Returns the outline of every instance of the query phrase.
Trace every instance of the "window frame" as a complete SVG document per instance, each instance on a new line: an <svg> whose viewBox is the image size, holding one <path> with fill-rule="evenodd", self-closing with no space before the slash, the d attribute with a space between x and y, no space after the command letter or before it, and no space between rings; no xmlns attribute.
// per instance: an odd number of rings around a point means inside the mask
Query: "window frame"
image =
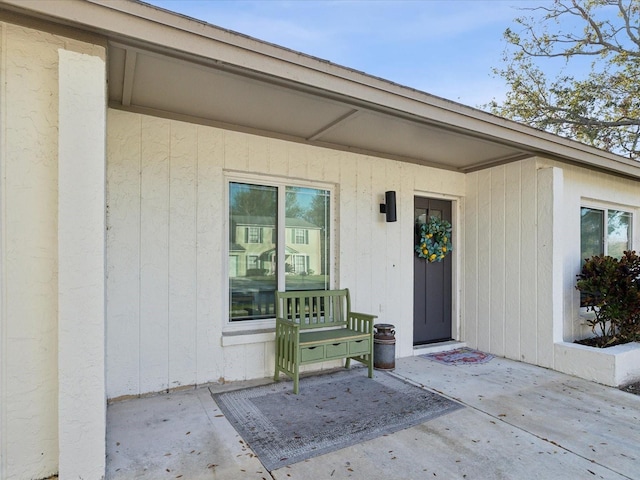
<svg viewBox="0 0 640 480"><path fill-rule="evenodd" d="M604 236L603 237L603 255L608 255L608 226L609 210L622 211L631 215L629 241L630 241L629 250L635 250L635 246L638 242L636 237L638 217L638 208L630 205L605 202L592 199L588 199L582 198L580 204L579 215L583 208L603 211L605 221L603 227ZM580 292L576 290L576 294L579 308L580 317L586 318L594 316L593 312L588 312L588 306L582 304ZM582 253L582 226L579 216L579 243L578 254L579 258L578 267L578 273L581 271L584 260Z"/></svg>
<svg viewBox="0 0 640 480"><path fill-rule="evenodd" d="M637 217L637 208L628 205L624 205L587 200L583 199L580 204L580 213L584 207L585 208L602 211L604 220L603 231L604 235L602 240L603 246L603 255L608 255L608 226L609 211L621 211L631 215L629 241L630 242L629 249L633 250L635 249L634 245L636 244L635 237ZM579 228L579 238L580 246L579 250L580 262L580 269L584 260L582 257L582 226L580 221Z"/></svg>
<svg viewBox="0 0 640 480"><path fill-rule="evenodd" d="M222 295L224 314L223 334L228 333L269 329L275 328L275 318L235 321L230 320L230 302L229 297L230 281L230 256L229 239L231 225L229 217L230 203L230 184L235 183L241 183L272 187L276 187L278 204L277 213L277 225L275 231L278 239L284 240L276 243L276 252L277 258L285 259L286 253L286 227L285 223L286 207L286 187L300 187L329 191L330 206L329 204L330 218L328 229L328 235L330 242L328 255L329 259L329 288L334 289L336 284L335 249L337 241L336 214L337 203L336 188L335 184L323 182L301 180L263 175L259 175L237 172L225 172L224 181L225 188L223 241L224 249L222 247L224 272L221 280L223 284ZM276 284L278 289L284 288L286 281L284 263L277 270L277 280Z"/></svg>

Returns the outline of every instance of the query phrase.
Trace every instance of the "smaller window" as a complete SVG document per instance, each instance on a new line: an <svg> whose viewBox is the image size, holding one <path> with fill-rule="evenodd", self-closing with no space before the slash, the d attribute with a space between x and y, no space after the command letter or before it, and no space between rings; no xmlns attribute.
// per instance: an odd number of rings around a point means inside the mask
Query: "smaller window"
<svg viewBox="0 0 640 480"><path fill-rule="evenodd" d="M631 238L632 213L613 209L599 209L587 207L581 207L581 263L590 258L597 255L609 255L620 259L624 252L632 249ZM585 300L585 295L581 293L580 306L588 306Z"/></svg>
<svg viewBox="0 0 640 480"><path fill-rule="evenodd" d="M604 254L619 258L623 255L624 251L631 249L631 234L632 214L624 211L611 209L598 209L587 207L581 207L581 257L582 261L595 255L600 255Z"/></svg>
<svg viewBox="0 0 640 480"><path fill-rule="evenodd" d="M259 257L256 255L248 255L247 258L247 270L254 270L259 268Z"/></svg>
<svg viewBox="0 0 640 480"><path fill-rule="evenodd" d="M262 229L259 227L247 227L246 238L246 243L248 243L257 244L262 243Z"/></svg>
<svg viewBox="0 0 640 480"><path fill-rule="evenodd" d="M308 233L310 232L306 229L294 229L294 239L293 243L296 244L308 244L309 242L309 238Z"/></svg>
<svg viewBox="0 0 640 480"><path fill-rule="evenodd" d="M306 255L292 255L292 263L293 273L304 275L308 274L309 257Z"/></svg>

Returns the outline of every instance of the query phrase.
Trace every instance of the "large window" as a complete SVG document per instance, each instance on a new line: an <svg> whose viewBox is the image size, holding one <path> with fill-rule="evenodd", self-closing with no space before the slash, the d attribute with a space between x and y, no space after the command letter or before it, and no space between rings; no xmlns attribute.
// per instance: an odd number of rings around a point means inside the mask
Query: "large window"
<svg viewBox="0 0 640 480"><path fill-rule="evenodd" d="M275 317L274 291L279 290L325 290L330 288L330 191L322 189L282 185L259 185L247 183L231 182L229 186L229 252L230 260L229 283L229 317L230 321L255 320Z"/></svg>
<svg viewBox="0 0 640 480"><path fill-rule="evenodd" d="M615 209L602 209L586 207L581 207L581 257L582 261L595 255L604 254L620 258L624 251L631 249L631 238L632 213Z"/></svg>

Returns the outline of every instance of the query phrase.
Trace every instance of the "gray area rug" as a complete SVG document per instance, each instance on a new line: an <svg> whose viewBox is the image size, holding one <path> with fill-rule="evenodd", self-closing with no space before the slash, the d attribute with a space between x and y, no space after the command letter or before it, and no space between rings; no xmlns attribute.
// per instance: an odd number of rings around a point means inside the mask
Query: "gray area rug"
<svg viewBox="0 0 640 480"><path fill-rule="evenodd" d="M462 407L457 403L437 394L401 380L386 372L375 371L374 379L368 379L366 369L354 368L333 373L310 376L300 379L300 395L293 395L291 380L262 386L212 395L220 409L269 471L419 424Z"/></svg>

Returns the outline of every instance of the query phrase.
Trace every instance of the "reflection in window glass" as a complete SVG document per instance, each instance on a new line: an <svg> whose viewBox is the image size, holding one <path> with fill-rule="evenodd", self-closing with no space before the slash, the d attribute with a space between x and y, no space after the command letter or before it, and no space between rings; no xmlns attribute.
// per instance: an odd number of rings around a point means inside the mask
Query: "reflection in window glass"
<svg viewBox="0 0 640 480"><path fill-rule="evenodd" d="M325 290L329 288L330 242L330 191L310 188L288 187L279 195L284 195L285 219L278 218L278 205L279 187L255 185L240 183L229 183L229 301L230 321L273 318L275 314L275 290ZM277 254L279 245L278 224L284 233L284 259L279 259ZM278 285L279 272L284 272L284 285Z"/></svg>
<svg viewBox="0 0 640 480"><path fill-rule="evenodd" d="M621 258L624 252L631 249L631 214L627 212L614 210L608 210L607 245L607 254L617 258Z"/></svg>
<svg viewBox="0 0 640 480"><path fill-rule="evenodd" d="M624 211L609 209L598 209L583 207L581 211L581 257L582 261L596 255L606 254L618 258L622 256L624 251L631 250L631 234L632 214Z"/></svg>
<svg viewBox="0 0 640 480"><path fill-rule="evenodd" d="M604 253L604 211L590 208L583 207L581 210L581 260L583 261L595 255L599 255Z"/></svg>
<svg viewBox="0 0 640 480"><path fill-rule="evenodd" d="M277 206L277 188L264 186L235 183L230 183L230 216L229 247L230 263L229 272L230 320L241 320L271 318L274 314L274 294L277 284L277 267L275 259L276 246L275 241L277 236L271 232L276 232Z"/></svg>
<svg viewBox="0 0 640 480"><path fill-rule="evenodd" d="M329 288L329 228L330 196L328 191L301 187L287 187L285 205L286 214L285 225L286 236L285 251L285 290L324 290Z"/></svg>

